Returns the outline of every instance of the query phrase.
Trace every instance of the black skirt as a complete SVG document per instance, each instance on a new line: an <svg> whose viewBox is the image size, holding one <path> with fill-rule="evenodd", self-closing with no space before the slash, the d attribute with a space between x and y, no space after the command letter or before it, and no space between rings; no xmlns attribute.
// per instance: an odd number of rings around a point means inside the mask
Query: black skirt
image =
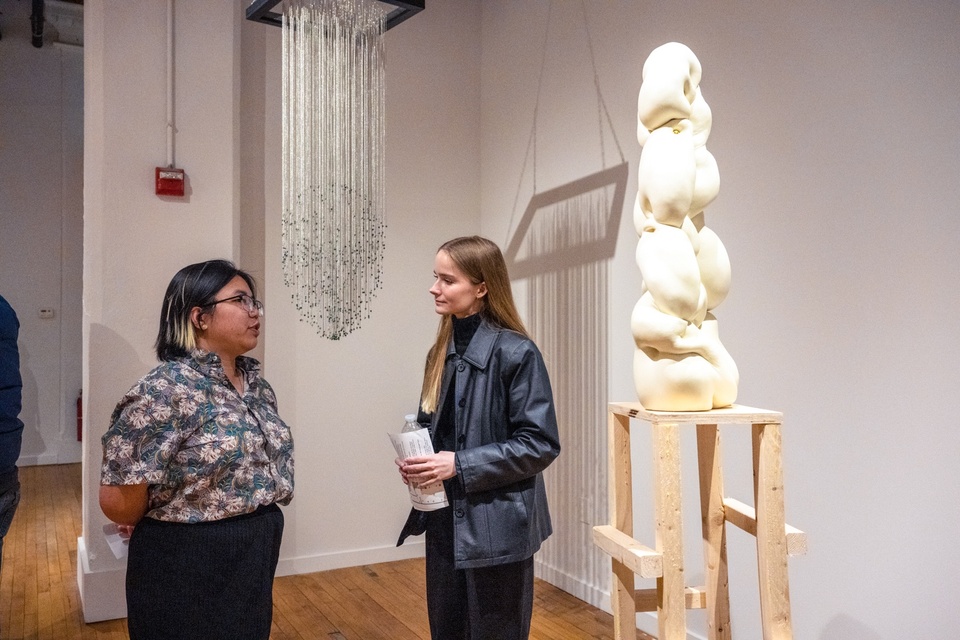
<svg viewBox="0 0 960 640"><path fill-rule="evenodd" d="M272 585L278 560L283 527L283 514L275 504L251 513L219 521L191 524L164 522L145 517L136 527L130 539L126 579L128 629L131 640L209 639L265 640L269 638L272 619Z"/></svg>

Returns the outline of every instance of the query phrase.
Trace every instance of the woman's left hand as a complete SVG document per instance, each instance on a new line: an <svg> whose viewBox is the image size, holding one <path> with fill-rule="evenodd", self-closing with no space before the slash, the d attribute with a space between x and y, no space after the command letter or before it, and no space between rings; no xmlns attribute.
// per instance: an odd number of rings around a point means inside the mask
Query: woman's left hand
<svg viewBox="0 0 960 640"><path fill-rule="evenodd" d="M403 477L410 482L420 485L424 485L454 477L456 473L455 454L451 451L441 451L431 455L406 458L400 466Z"/></svg>

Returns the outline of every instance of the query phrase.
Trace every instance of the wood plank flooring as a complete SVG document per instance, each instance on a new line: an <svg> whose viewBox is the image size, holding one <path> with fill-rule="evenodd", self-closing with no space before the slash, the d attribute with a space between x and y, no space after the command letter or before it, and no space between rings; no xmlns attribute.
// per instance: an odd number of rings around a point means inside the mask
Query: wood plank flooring
<svg viewBox="0 0 960 640"><path fill-rule="evenodd" d="M81 466L77 464L21 468L22 501L3 546L2 571L0 575L0 640L129 640L124 619L85 625L82 616L76 579L77 539L81 531ZM278 578L274 588L274 621L270 640L430 640L426 614L423 559L414 559ZM612 640L613 617L542 581L536 580L531 640L570 640L587 639ZM653 640L650 636L638 633L640 640Z"/></svg>

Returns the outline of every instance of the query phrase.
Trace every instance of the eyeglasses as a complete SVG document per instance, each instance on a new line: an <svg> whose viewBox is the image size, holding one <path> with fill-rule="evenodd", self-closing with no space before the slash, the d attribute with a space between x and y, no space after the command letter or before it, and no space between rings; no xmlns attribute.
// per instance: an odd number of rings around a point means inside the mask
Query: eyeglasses
<svg viewBox="0 0 960 640"><path fill-rule="evenodd" d="M259 316L263 316L264 310L264 306L262 302L246 294L240 294L224 299L214 301L204 306L214 306L221 303L237 301L240 305L248 314L257 312Z"/></svg>

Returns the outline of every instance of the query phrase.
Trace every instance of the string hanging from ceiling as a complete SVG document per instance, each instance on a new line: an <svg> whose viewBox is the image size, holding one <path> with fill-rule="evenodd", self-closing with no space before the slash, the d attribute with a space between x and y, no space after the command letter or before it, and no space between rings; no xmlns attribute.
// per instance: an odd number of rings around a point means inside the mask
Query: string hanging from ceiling
<svg viewBox="0 0 960 640"><path fill-rule="evenodd" d="M287 0L283 3L282 48L282 269L285 284L292 289L293 300L303 320L313 325L322 336L336 341L360 327L362 321L370 317L372 303L381 282L386 227L384 213L384 11L372 0Z"/></svg>

